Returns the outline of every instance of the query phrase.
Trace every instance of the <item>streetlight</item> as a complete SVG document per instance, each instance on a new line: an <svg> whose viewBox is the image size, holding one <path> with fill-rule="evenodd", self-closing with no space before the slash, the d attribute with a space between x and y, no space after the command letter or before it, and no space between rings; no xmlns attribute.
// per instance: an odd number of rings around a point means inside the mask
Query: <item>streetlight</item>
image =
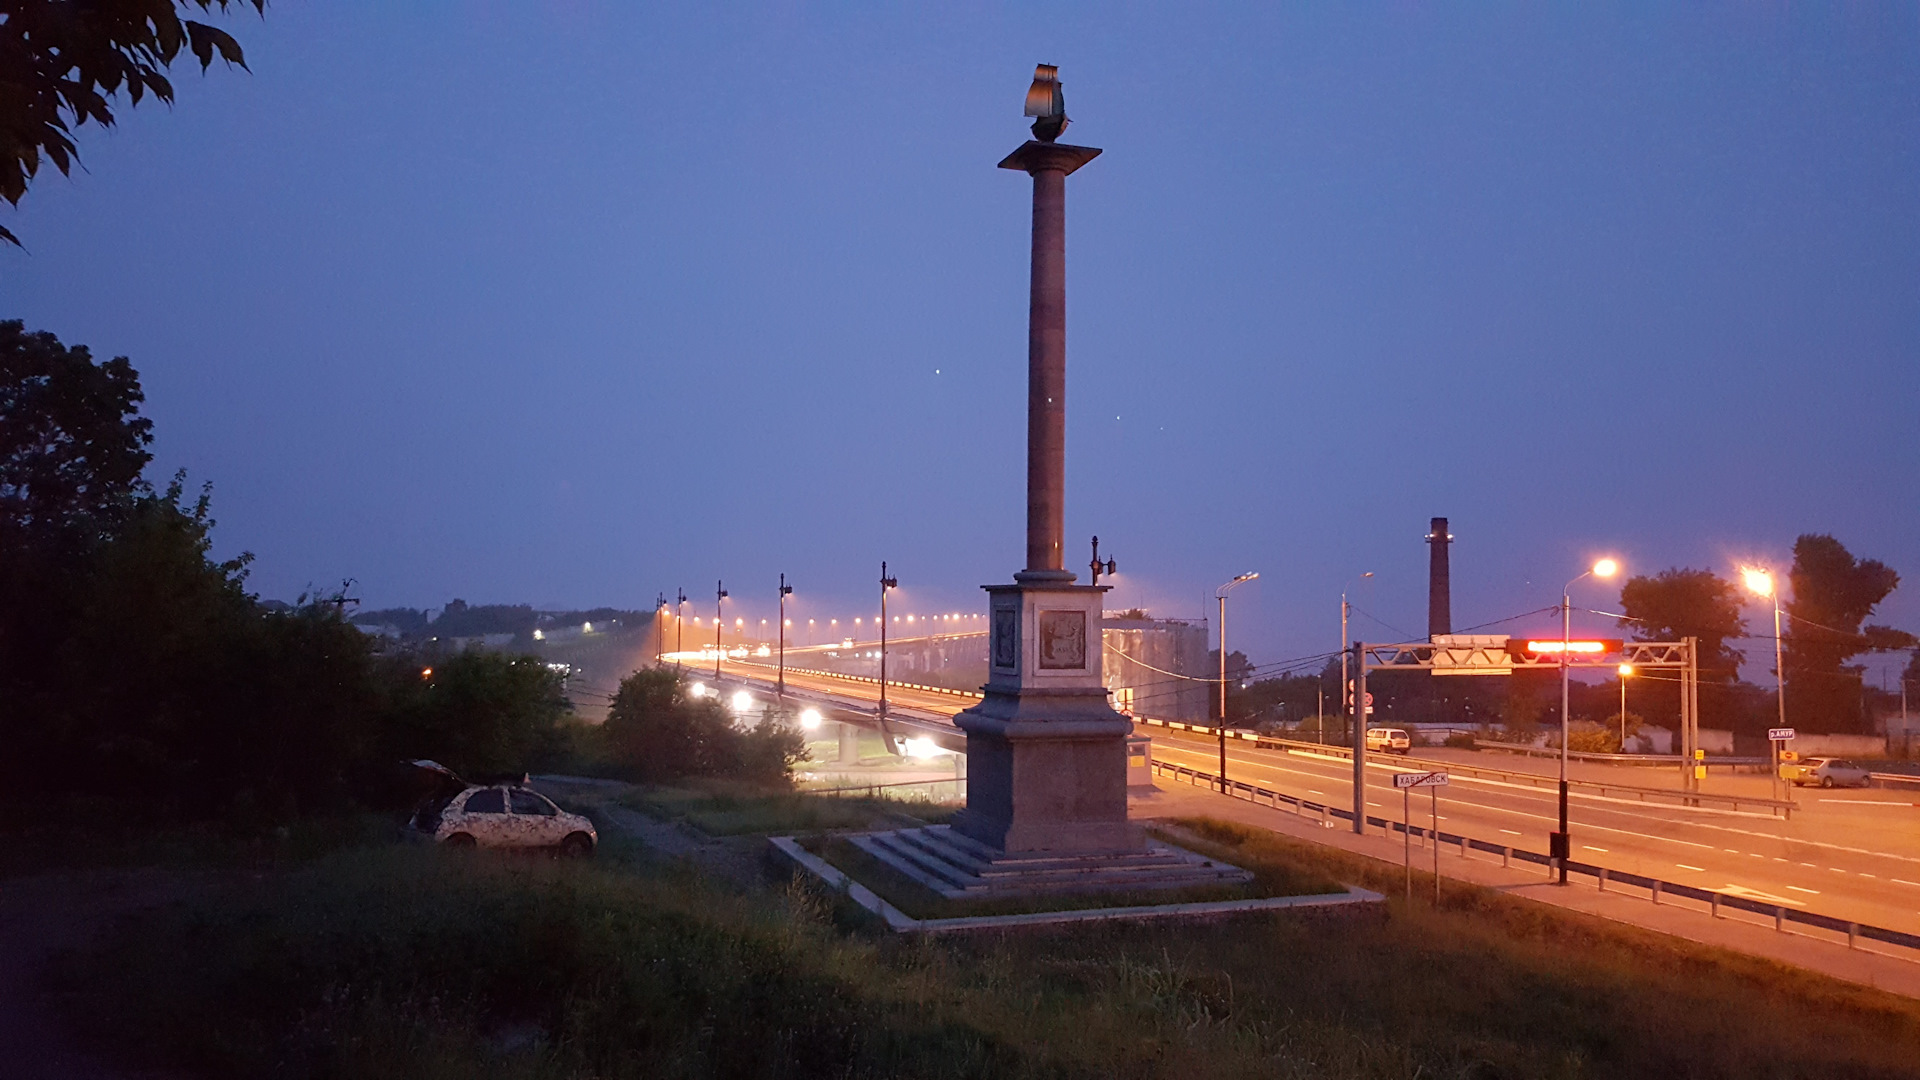
<svg viewBox="0 0 1920 1080"><path fill-rule="evenodd" d="M889 575L886 562L882 562L880 584L881 588L880 645L880 671L879 717L884 723L888 707L886 692L887 687L886 656L887 641L886 634L886 605L888 592L897 587L897 578Z"/></svg>
<svg viewBox="0 0 1920 1080"><path fill-rule="evenodd" d="M1755 594L1772 600L1776 661L1778 727L1786 728L1785 696L1785 677L1783 657L1782 619L1778 591L1773 573L1765 568L1743 567L1741 572L1746 589ZM1774 796L1778 797L1779 773L1777 755L1779 744L1778 740L1769 740L1776 753L1773 771Z"/></svg>
<svg viewBox="0 0 1920 1080"><path fill-rule="evenodd" d="M723 619L722 614L722 603L729 594L725 588L722 580L717 580L716 587L716 617L715 624L716 646L716 656L715 677L717 682L721 676L721 659L724 655L722 648Z"/></svg>
<svg viewBox="0 0 1920 1080"><path fill-rule="evenodd" d="M779 610L780 626L777 694L783 701L784 697L784 648L786 620L784 614L784 606L787 598L794 590L786 583L784 573L780 574L779 596Z"/></svg>
<svg viewBox="0 0 1920 1080"><path fill-rule="evenodd" d="M1558 884L1567 884L1567 862L1570 856L1568 790L1569 713L1570 691L1569 677L1571 586L1590 576L1605 579L1614 577L1619 571L1619 563L1611 558L1601 558L1589 570L1568 581L1563 588L1563 633L1559 661L1561 680L1561 751L1559 761L1559 830L1550 841L1550 853L1558 865Z"/></svg>
<svg viewBox="0 0 1920 1080"><path fill-rule="evenodd" d="M1258 572L1249 572L1240 575L1216 589L1219 626L1220 718L1218 726L1220 785L1221 793L1227 793L1226 725L1227 721L1227 688L1226 665L1227 661L1226 608L1227 594L1233 588L1245 582L1259 578Z"/></svg>
<svg viewBox="0 0 1920 1080"><path fill-rule="evenodd" d="M1632 663L1621 663L1617 669L1620 683L1620 723L1621 727L1620 746L1620 752L1626 753L1626 719L1627 711L1626 688L1626 679L1636 673Z"/></svg>

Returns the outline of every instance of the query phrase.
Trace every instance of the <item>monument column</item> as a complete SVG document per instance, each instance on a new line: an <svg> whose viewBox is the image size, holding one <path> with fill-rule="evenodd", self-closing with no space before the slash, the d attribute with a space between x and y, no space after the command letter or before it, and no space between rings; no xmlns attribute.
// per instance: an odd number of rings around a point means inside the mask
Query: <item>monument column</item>
<svg viewBox="0 0 1920 1080"><path fill-rule="evenodd" d="M1071 169L1048 159L1059 154L1026 153L1033 185L1031 273L1029 327L1029 376L1028 489L1026 571L1064 571L1065 297L1065 179Z"/></svg>
<svg viewBox="0 0 1920 1080"><path fill-rule="evenodd" d="M1078 585L1064 565L1065 343L1065 179L1102 151L1055 142L1068 123L1055 67L1039 66L1026 106L1036 135L1000 162L1000 167L1029 173L1033 183L1029 345L1026 563L1010 585L986 586L990 596L989 678L980 703L954 719L967 736L969 801L952 827L966 836L1010 854L1130 852L1143 847L1142 833L1127 821L1125 740L1133 724L1110 707L1102 673L1101 619L1105 587Z"/></svg>

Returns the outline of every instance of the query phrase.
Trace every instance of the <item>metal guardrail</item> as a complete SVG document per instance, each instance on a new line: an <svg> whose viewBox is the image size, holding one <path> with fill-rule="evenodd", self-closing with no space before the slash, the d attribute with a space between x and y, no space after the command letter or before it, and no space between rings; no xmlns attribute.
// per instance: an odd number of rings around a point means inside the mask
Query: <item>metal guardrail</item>
<svg viewBox="0 0 1920 1080"><path fill-rule="evenodd" d="M1798 804L1790 800L1687 791L1569 778L1569 786L1606 795L1611 792L1635 795L1643 802L1651 798L1671 799L1690 806L1717 805L1738 811L1742 806L1780 811L1788 821ZM1405 764L1498 778L1506 782L1525 782L1530 786L1558 786L1558 777L1518 770L1510 770L1446 760L1399 756L1398 761ZM1227 735L1263 748L1330 754L1351 759L1352 748L1340 745L1302 742L1230 730ZM1144 723L1213 736L1218 734L1216 729L1199 725L1143 719Z"/></svg>
<svg viewBox="0 0 1920 1080"><path fill-rule="evenodd" d="M1732 894L1569 860L1563 865L1569 874L1592 877L1603 892L1612 883L1647 889L1655 905L1668 895L1708 903L1713 917L1720 918L1723 907L1771 917L1777 931L1785 931L1789 922L1847 935L1848 948L1855 948L1862 938L1920 951L1920 935L1851 921ZM1504 867L1517 860L1551 869L1555 862L1547 855L1366 814L1364 827L1379 826L1385 834L1397 830L1439 844L1456 845L1464 858L1471 849L1501 856ZM1297 815L1317 814L1324 824L1336 819L1352 822L1352 811L1239 781L1227 781L1227 794L1260 805L1263 801L1277 810L1290 805ZM1222 786L1216 775L1156 760L1152 763L1156 774L1170 774L1191 784L1217 790Z"/></svg>
<svg viewBox="0 0 1920 1080"><path fill-rule="evenodd" d="M1623 754L1571 751L1567 754L1570 759L1593 762L1668 767L1682 765L1685 758L1677 755ZM1475 749L1485 749L1519 754L1559 758L1558 750L1496 740L1475 739ZM1702 759L1708 767L1736 768L1749 767L1768 768L1771 763L1769 757L1721 755Z"/></svg>

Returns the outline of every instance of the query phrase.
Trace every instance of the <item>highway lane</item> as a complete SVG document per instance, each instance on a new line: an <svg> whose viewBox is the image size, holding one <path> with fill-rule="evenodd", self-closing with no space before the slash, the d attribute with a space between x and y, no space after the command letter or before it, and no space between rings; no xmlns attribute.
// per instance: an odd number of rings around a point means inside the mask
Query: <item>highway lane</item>
<svg viewBox="0 0 1920 1080"><path fill-rule="evenodd" d="M1570 799L1574 857L1580 861L1901 930L1920 933L1920 808L1904 792L1800 790L1796 795L1802 807L1790 822L1761 813L1643 802L1618 796L1600 796L1575 789ZM1543 853L1557 820L1557 793L1550 788L1456 774L1441 796L1442 829L1490 842ZM1270 749L1229 742L1229 774L1236 779L1342 807L1351 804L1350 762L1338 755ZM1217 743L1209 737L1161 728L1141 728L1153 737L1156 758L1211 773L1217 770ZM1398 821L1403 801L1390 776L1407 768L1394 759L1371 758L1367 779L1369 813ZM890 685L890 704L942 719L972 704L972 698ZM879 690L872 682L789 672L788 683L871 705ZM770 683L774 673L761 664L730 661L722 669L731 677ZM1633 785L1665 786L1657 776L1629 766L1602 766ZM1518 763L1502 756L1495 767L1518 768ZM1416 807L1415 825L1426 819ZM1552 763L1534 762L1544 772Z"/></svg>
<svg viewBox="0 0 1920 1080"><path fill-rule="evenodd" d="M1911 841L1886 850L1871 850L1853 842L1847 818L1866 807L1835 807L1798 814L1792 823L1762 815L1605 799L1575 792L1570 800L1573 853L1576 860L1902 930L1920 931L1920 852ZM1442 829L1490 842L1544 853L1548 834L1557 824L1557 794L1551 790L1455 775L1441 794ZM1229 776L1290 794L1342 806L1351 805L1350 763L1343 758L1230 745ZM1158 759L1210 772L1217 771L1217 744L1203 737L1156 731L1154 751ZM1406 768L1395 761L1369 761L1368 812L1394 821L1400 818L1402 800L1390 777ZM1423 809L1414 807L1414 824L1426 821Z"/></svg>

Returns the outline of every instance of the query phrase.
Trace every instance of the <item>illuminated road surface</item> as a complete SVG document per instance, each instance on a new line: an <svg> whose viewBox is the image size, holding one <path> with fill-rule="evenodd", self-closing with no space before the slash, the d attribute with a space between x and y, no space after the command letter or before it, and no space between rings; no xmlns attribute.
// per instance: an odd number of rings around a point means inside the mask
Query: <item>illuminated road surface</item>
<svg viewBox="0 0 1920 1080"><path fill-rule="evenodd" d="M1790 822L1765 814L1647 803L1574 791L1571 802L1573 856L1575 860L1894 929L1920 932L1920 808L1910 793L1874 789L1841 791L1807 788L1794 793L1800 807ZM1456 774L1440 795L1443 830L1542 853L1557 820L1557 796L1553 789ZM1351 763L1342 757L1229 744L1229 775L1234 779L1341 807L1351 805ZM1156 759L1213 773L1218 769L1217 743L1208 736L1151 728ZM1403 804L1390 776L1406 768L1394 760L1369 759L1368 812L1397 821ZM966 707L973 699L889 686L889 704L944 718ZM879 692L872 682L788 673L789 684L871 703ZM1653 787L1671 786L1669 775L1629 766L1588 766L1586 778L1603 769L1622 783ZM728 663L728 676L771 682L771 674L759 665ZM1480 764L1516 770L1526 766L1478 755ZM1760 778L1748 787L1763 793L1767 782ZM1424 809L1415 806L1415 824L1426 820ZM1547 772L1551 762L1534 762L1529 767Z"/></svg>

